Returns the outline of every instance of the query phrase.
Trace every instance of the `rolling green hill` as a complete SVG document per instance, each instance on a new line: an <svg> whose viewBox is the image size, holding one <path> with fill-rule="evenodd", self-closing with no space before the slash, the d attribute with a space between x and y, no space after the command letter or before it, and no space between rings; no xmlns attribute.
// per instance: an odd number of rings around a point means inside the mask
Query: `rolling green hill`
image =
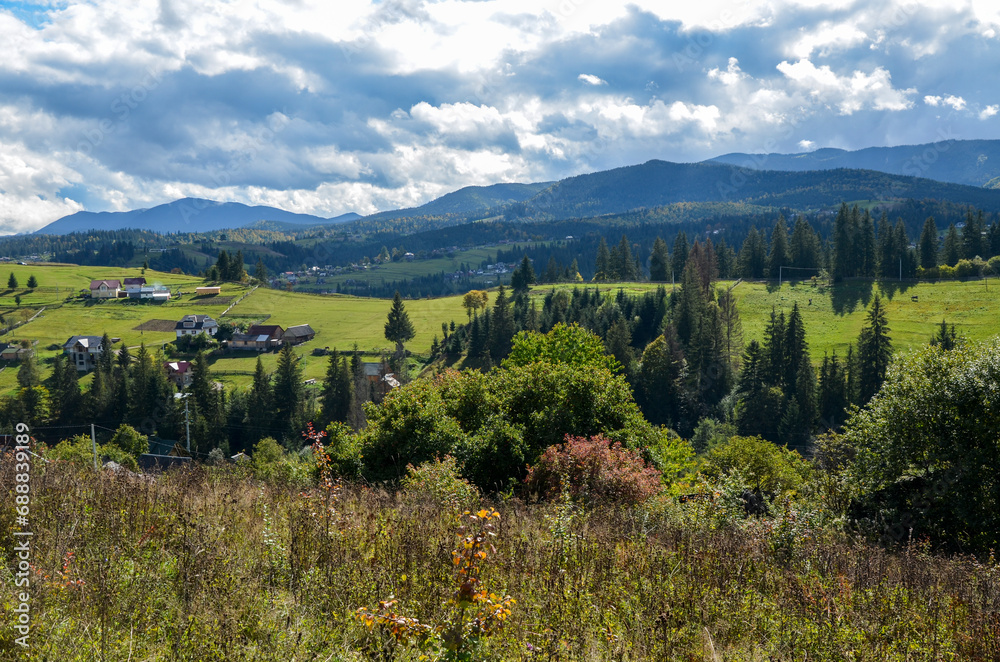
<svg viewBox="0 0 1000 662"><path fill-rule="evenodd" d="M306 378L322 379L326 368L326 357L311 355L314 348L350 349L355 345L372 357L392 347L383 334L385 318L391 304L388 300L257 289L222 318L227 305L250 288L239 284L225 284L220 297L193 297L192 290L200 281L184 276L147 271L146 278L188 292L164 305L140 304L124 300L97 302L78 296L92 278L120 278L139 274L139 270L50 265L11 265L4 268L15 273L22 285L32 273L41 283L35 291L0 289L0 315L18 323L42 311L39 316L0 339L7 342L25 339L34 340L44 369L70 335L109 333L131 347L143 343L156 348L174 339L173 332L137 328L151 320L177 320L186 314L202 313L224 320L262 320L283 326L308 323L318 332L316 338L298 347ZM742 282L735 288L746 340L762 338L764 325L772 308L788 311L796 301L803 315L813 362L834 351L842 355L861 329L867 305L876 292L884 295L895 348L902 351L926 343L943 317L956 326L959 333L975 341L996 335L996 311L1000 309L1000 281L985 281L887 284L850 282L831 287L804 282L783 284ZM418 360L426 360L433 337L441 337L441 323L461 323L467 318L459 296L409 300L404 303L417 333L408 346ZM248 384L256 359L256 353L232 353L213 358L213 368L222 382L237 385ZM600 291L638 293L659 287L649 283L601 283ZM16 367L0 370L0 391L8 392L16 386ZM538 285L531 293L539 302L553 288ZM264 366L274 369L276 354L263 354ZM19 307L13 300L18 293L23 298ZM575 286L567 284L553 287L569 290Z"/></svg>

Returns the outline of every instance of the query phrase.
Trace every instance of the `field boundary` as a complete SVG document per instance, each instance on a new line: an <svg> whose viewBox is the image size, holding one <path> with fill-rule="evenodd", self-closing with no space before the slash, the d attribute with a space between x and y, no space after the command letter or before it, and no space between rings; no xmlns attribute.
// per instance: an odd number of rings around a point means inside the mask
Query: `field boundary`
<svg viewBox="0 0 1000 662"><path fill-rule="evenodd" d="M247 297L257 290L260 285L258 284L253 287L252 289L245 293L241 296L235 301L230 304L228 308L220 315L220 317L224 316L229 313L232 309Z"/></svg>

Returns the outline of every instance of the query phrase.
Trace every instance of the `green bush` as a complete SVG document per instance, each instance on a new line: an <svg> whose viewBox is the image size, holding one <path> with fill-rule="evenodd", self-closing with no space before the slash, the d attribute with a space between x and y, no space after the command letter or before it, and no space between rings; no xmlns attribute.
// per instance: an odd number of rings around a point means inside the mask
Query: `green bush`
<svg viewBox="0 0 1000 662"><path fill-rule="evenodd" d="M121 424L109 442L110 445L116 446L130 455L135 458L149 451L148 437L140 433L128 424Z"/></svg>
<svg viewBox="0 0 1000 662"><path fill-rule="evenodd" d="M350 427L340 422L331 422L325 430L327 438L324 447L329 460L329 466L335 476L347 478L357 478L361 476L363 468L363 461L359 436L354 434Z"/></svg>
<svg viewBox="0 0 1000 662"><path fill-rule="evenodd" d="M735 436L708 452L703 473L710 478L717 478L737 471L745 478L745 486L760 493L779 494L794 492L804 485L810 473L809 466L798 453L758 437Z"/></svg>
<svg viewBox="0 0 1000 662"><path fill-rule="evenodd" d="M404 495L414 500L428 500L438 505L455 510L461 510L472 507L479 498L478 490L461 476L454 457L446 456L442 459L435 459L415 467L411 464L407 468L407 474L401 481Z"/></svg>

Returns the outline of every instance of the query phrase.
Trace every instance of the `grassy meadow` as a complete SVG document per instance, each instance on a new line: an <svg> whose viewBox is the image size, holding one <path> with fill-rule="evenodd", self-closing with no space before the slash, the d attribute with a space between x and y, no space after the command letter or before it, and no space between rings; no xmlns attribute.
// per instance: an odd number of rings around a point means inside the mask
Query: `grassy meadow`
<svg viewBox="0 0 1000 662"><path fill-rule="evenodd" d="M249 466L201 467L140 481L63 462L36 463L32 477L30 588L15 589L9 562L0 567L8 576L0 583L0 659L72 662L313 660L319 662L399 662L433 659L563 661L902 662L953 660L987 662L1000 657L1000 624L996 618L1000 579L996 564L932 555L918 544L891 551L815 527L804 515L724 522L711 504L681 505L669 497L632 508L556 503L530 505L517 499L481 504L499 509L495 534L478 565L483 589L515 600L502 624L491 628L471 657L422 657L417 647L397 643L387 625L365 626L357 610L379 611L379 601L398 600L386 610L430 626L454 624L458 610L448 604L459 586L451 551L461 548L459 508L418 489L392 494L377 486L346 484L327 492L304 481L264 481ZM21 652L13 642L19 591L26 591L31 617L30 649ZM0 549L13 549L13 498L0 503ZM13 485L14 462L1 460L0 484Z"/></svg>
<svg viewBox="0 0 1000 662"><path fill-rule="evenodd" d="M847 282L832 287L803 281L782 284L742 282L735 286L745 340L760 339L772 308L788 313L797 302L804 320L812 359L818 363L825 353L845 354L848 343L854 342L864 323L866 309L876 292L884 296L894 344L898 351L926 343L943 317L969 339L978 340L995 335L1000 307L1000 281L893 283ZM186 293L164 304L142 304L128 300L96 301L81 297L91 279L139 276L141 270L78 266L33 264L4 266L0 274L14 272L21 287L0 290L0 314L10 321L23 321L45 308L37 318L3 337L3 341L36 340L40 360L46 365L70 336L78 334L99 335L106 331L132 348L142 342L155 348L173 340L173 331L144 331L136 328L150 320L177 320L185 314L202 313L218 318L232 300L249 290L245 285L225 284L220 297L193 297L193 289L202 282L195 277L147 271L146 278ZM393 348L383 335L389 300L335 295L320 295L259 288L234 308L226 319L248 321L270 316L266 322L286 327L307 322L318 332L315 339L300 346L305 378L323 379L327 359L310 354L314 348L326 347L347 350L356 345L371 358ZM441 337L441 324L467 320L461 296L409 300L404 303L417 334L407 347L418 357L426 357L434 336ZM258 355L251 353L236 353L213 358L213 367L222 383L248 385ZM659 287L649 283L599 283L600 291L639 294ZM15 368L0 369L0 392L8 392L17 386ZM551 289L571 291L578 284L533 287L531 295L539 303ZM263 354L262 359L269 370L275 369L276 354ZM40 286L32 291L24 287L29 276L34 274ZM21 295L21 306L16 305L14 295ZM406 268L421 263L402 263Z"/></svg>
<svg viewBox="0 0 1000 662"><path fill-rule="evenodd" d="M777 283L741 282L734 288L742 323L744 340L762 339L772 308L787 315L797 302L805 325L811 356L814 362L821 361L824 354L835 351L842 356L850 344L856 341L864 322L867 308L876 293L884 298L894 348L903 351L928 342L943 318L955 326L958 333L972 340L982 340L1000 333L1000 280L982 281L950 281L906 283L845 282L831 287L824 285L812 286L808 281L786 282L779 288ZM601 292L616 292L620 289L631 295L655 290L659 285L648 283L600 283ZM562 284L553 286L537 286L531 291L540 306L544 297L553 287L570 291L579 285ZM732 287L734 282L720 282L719 287Z"/></svg>

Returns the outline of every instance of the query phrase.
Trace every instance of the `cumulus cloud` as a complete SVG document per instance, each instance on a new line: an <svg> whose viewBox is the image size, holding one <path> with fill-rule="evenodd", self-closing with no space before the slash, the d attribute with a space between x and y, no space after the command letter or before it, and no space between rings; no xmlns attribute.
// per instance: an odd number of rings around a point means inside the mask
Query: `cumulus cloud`
<svg viewBox="0 0 1000 662"><path fill-rule="evenodd" d="M691 162L731 151L795 151L816 147L801 135L822 135L824 145L848 148L934 141L943 108L962 137L986 137L998 107L984 97L981 72L1000 67L1000 15L990 3L892 0L878 5L831 0L755 0L737 5L720 0L696 3L499 0L365 0L343 4L312 0L201 4L188 0L46 0L26 5L0 5L0 39L7 47L0 68L0 232L31 230L77 209L126 209L157 204L187 195L270 205L325 215L417 205L461 186L507 181L540 181L659 158Z"/></svg>
<svg viewBox="0 0 1000 662"><path fill-rule="evenodd" d="M945 96L945 97L934 95L926 95L923 100L925 104L936 107L939 106L949 106L958 111L963 110L966 106L966 102L964 98L952 95Z"/></svg>

